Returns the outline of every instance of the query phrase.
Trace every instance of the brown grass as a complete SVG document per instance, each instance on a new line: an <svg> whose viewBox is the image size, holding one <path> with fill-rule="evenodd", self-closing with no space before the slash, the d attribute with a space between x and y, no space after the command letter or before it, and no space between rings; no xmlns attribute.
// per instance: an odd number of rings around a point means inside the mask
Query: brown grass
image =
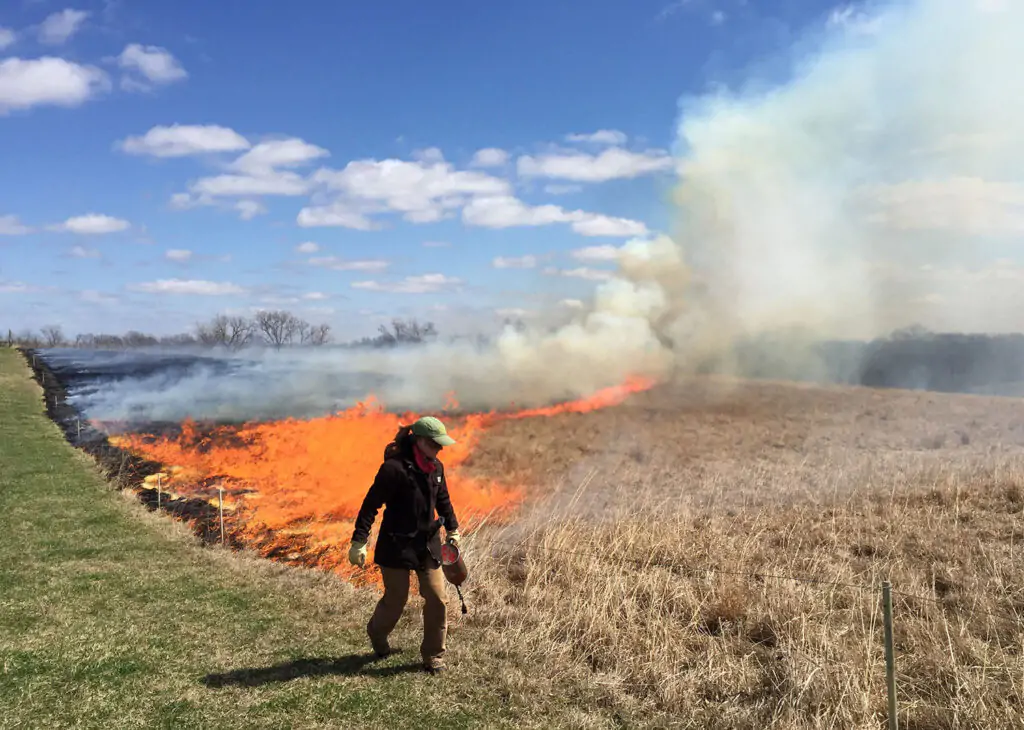
<svg viewBox="0 0 1024 730"><path fill-rule="evenodd" d="M1022 511L1024 507L1024 417L1019 400L763 384L726 388L706 382L647 394L624 406L595 414L506 423L492 432L474 457L474 470L512 475L532 486L537 499L517 527L480 532L466 546L472 573L469 597L475 608L466 622L513 665L529 668L534 683L578 684L595 693L595 702L633 724L709 728L884 727L886 694L879 583L888 578L893 584L900 721L903 728L1020 727L1024 722ZM794 581L785 576L812 578L822 583Z"/></svg>

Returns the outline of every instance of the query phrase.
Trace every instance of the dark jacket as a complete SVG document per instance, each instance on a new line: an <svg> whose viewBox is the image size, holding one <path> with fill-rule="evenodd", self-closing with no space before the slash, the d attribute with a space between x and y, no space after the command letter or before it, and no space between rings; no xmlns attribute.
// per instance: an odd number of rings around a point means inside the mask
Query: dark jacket
<svg viewBox="0 0 1024 730"><path fill-rule="evenodd" d="M385 457L356 517L353 541L366 542L377 513L381 506L386 505L374 553L374 563L383 567L417 570L427 567L437 568L440 564L441 535L439 530L431 532L435 512L445 520L445 529L449 531L458 529L458 522L450 501L443 464L435 459L436 469L429 475L417 466L413 452L412 440L406 437L398 439L385 453Z"/></svg>

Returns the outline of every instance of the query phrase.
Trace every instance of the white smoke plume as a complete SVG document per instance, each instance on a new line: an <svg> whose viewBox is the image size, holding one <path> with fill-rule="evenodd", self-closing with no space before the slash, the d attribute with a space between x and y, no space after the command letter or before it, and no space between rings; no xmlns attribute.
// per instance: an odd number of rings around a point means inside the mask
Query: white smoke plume
<svg viewBox="0 0 1024 730"><path fill-rule="evenodd" d="M445 344L375 352L326 350L298 355L270 354L254 359L233 384L204 370L169 382L126 380L83 401L96 417L141 416L176 419L186 416L236 418L315 415L354 401L352 378L359 374L389 406L437 410L452 390L466 409L530 406L583 395L633 375L663 376L693 369L712 356L727 356L740 339L770 335L811 341L822 338L866 338L914 323L951 330L1020 329L1024 324L1024 266L1003 259L1024 230L1024 3L1014 0L913 0L859 5L838 13L788 51L786 75L775 62L750 69L744 87L689 97L680 102L673 231L650 240L629 242L618 251L619 275L597 287L590 307L574 321L551 330L505 331L487 346Z"/></svg>

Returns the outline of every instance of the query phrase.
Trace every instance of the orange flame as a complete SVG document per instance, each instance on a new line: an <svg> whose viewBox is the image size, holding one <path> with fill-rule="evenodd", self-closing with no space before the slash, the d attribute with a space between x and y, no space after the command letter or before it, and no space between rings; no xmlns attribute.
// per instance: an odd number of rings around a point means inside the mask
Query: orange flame
<svg viewBox="0 0 1024 730"><path fill-rule="evenodd" d="M383 450L403 424L410 424L418 415L388 413L373 398L328 417L218 427L203 432L193 421L184 422L179 437L134 434L109 437L112 443L168 467L159 476L165 494L204 499L216 506L223 488L225 518L234 539L257 550L263 556L333 571L357 582L378 581L376 573L355 571L347 562L347 549L353 528L353 520L383 458ZM524 498L521 489L473 478L462 473L462 466L487 427L498 419L550 416L569 412L582 413L620 403L629 395L651 387L654 382L633 377L622 385L602 390L587 398L555 406L503 414L473 414L450 419L449 431L457 442L442 452L450 492L463 532L485 519L506 519ZM453 394L448 394L449 407L458 407Z"/></svg>

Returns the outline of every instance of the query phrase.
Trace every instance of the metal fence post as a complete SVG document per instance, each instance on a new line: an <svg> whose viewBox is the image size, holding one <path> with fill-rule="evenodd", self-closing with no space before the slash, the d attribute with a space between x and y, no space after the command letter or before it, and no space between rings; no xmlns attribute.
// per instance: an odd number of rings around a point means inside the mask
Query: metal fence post
<svg viewBox="0 0 1024 730"><path fill-rule="evenodd" d="M882 585L884 639L885 651L888 712L888 730L898 730L898 722L895 677L895 656L894 651L891 583L886 579Z"/></svg>

